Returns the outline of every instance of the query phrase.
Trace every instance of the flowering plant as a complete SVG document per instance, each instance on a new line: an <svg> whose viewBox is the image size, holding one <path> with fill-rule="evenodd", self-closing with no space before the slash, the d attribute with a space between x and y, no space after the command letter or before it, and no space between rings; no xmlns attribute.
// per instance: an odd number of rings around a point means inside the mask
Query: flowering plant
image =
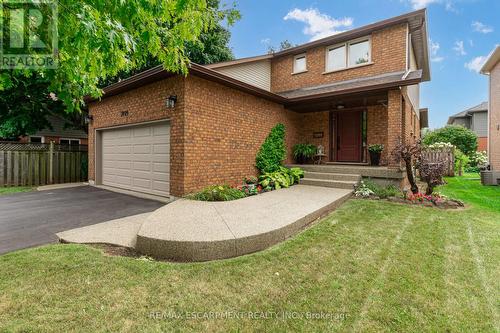
<svg viewBox="0 0 500 333"><path fill-rule="evenodd" d="M356 189L355 192L355 196L357 197L361 197L366 198L375 193L362 181L361 181L359 185Z"/></svg>

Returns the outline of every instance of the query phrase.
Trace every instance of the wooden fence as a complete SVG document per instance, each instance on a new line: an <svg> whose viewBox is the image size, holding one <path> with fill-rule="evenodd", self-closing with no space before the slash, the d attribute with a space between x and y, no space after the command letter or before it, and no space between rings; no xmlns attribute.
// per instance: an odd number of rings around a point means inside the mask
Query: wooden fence
<svg viewBox="0 0 500 333"><path fill-rule="evenodd" d="M446 165L446 171L445 176L455 176L454 169L454 156L453 149L449 148L443 148L438 150L430 150L430 149L422 151L422 158L432 163L444 162Z"/></svg>
<svg viewBox="0 0 500 333"><path fill-rule="evenodd" d="M37 144L31 143L27 144L17 143L0 143L0 187L11 186L38 186L43 185L86 181L87 177L88 159L86 146L75 146L48 144Z"/></svg>

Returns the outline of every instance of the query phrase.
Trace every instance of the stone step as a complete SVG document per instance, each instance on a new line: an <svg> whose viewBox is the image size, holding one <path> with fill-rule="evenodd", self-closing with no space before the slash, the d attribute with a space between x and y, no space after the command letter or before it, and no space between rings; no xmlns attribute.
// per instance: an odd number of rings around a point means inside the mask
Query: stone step
<svg viewBox="0 0 500 333"><path fill-rule="evenodd" d="M305 171L305 173L304 178L313 179L327 180L346 181L352 181L356 182L360 181L362 175L356 174L332 173L328 172L317 172Z"/></svg>
<svg viewBox="0 0 500 333"><path fill-rule="evenodd" d="M358 183L355 181L346 181L328 180L316 179L308 178L304 178L300 180L300 184L303 185L318 186L323 187L336 188L353 190L355 185Z"/></svg>
<svg viewBox="0 0 500 333"><path fill-rule="evenodd" d="M301 165L297 167L299 167L303 170L307 172L327 173L348 174L359 174L359 168L356 166L346 167L348 166L326 165ZM290 166L294 168L295 165Z"/></svg>

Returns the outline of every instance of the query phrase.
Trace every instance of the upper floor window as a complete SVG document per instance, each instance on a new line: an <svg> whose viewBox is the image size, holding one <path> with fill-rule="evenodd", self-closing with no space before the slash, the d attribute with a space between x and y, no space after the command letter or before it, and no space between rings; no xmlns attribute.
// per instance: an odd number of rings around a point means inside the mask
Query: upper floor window
<svg viewBox="0 0 500 333"><path fill-rule="evenodd" d="M297 73L304 72L307 70L306 55L307 54L302 54L294 57L293 72L293 73Z"/></svg>
<svg viewBox="0 0 500 333"><path fill-rule="evenodd" d="M326 72L334 71L357 66L371 62L371 45L369 38L364 38L329 47L327 50L326 61Z"/></svg>

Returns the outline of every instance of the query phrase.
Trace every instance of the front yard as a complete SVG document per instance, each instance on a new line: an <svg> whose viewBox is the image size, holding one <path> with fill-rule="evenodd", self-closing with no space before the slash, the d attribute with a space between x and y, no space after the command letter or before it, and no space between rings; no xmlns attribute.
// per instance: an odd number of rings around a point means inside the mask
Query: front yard
<svg viewBox="0 0 500 333"><path fill-rule="evenodd" d="M209 263L181 264L103 255L100 250L81 245L55 245L15 252L0 257L0 331L208 331L432 331L476 331L491 332L499 330L500 267L497 262L500 255L500 187L483 188L469 175L449 180L450 184L441 189L441 193L464 200L469 206L466 210L449 211L396 204L383 201L351 200L319 223L291 240L262 252L234 259Z"/></svg>

